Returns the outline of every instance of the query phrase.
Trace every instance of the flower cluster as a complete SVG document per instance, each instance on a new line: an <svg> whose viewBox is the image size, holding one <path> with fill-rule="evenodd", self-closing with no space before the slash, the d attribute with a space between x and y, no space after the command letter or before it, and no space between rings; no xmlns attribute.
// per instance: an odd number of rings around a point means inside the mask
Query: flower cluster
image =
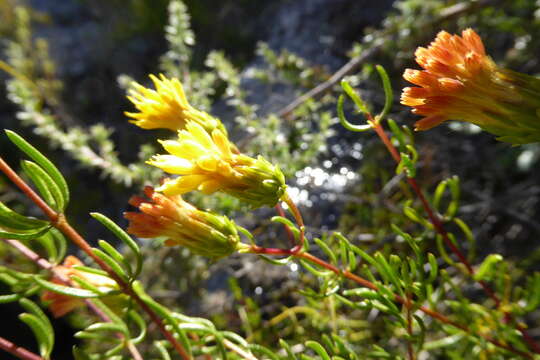
<svg viewBox="0 0 540 360"><path fill-rule="evenodd" d="M486 53L481 38L471 29L462 31L462 36L452 35L444 31L440 32L428 48L419 47L415 53L417 62L424 70L407 69L404 74L404 79L420 87L408 87L404 89L401 98L401 103L413 107L413 112L425 117L416 123L416 130L426 130L438 125L447 120L459 120L472 123L498 136L498 140L519 144L540 141L540 79L498 67Z"/></svg>
<svg viewBox="0 0 540 360"><path fill-rule="evenodd" d="M139 208L140 212L127 212L123 215L131 222L127 230L131 234L144 238L166 237L165 244L169 246L181 245L188 248L194 253L214 259L218 259L229 255L235 251L240 251L243 247L239 237L236 225L227 217L200 210L183 200L180 195L167 196L154 191L152 187L147 186L144 191L148 199L136 196L130 198L130 204Z"/></svg>
<svg viewBox="0 0 540 360"><path fill-rule="evenodd" d="M70 279L73 275L83 280L97 288L99 290L105 292L117 289L118 285L113 280L108 277L79 270L74 267L78 266L82 266L83 264L76 256L67 256L62 265L55 266L55 272L63 278ZM42 300L47 303L49 308L55 317L61 317L79 307L84 307L85 305L84 300L81 298L69 296L51 291L45 291L42 295ZM59 277L53 277L51 281L58 284L63 285L62 279L61 281Z"/></svg>
<svg viewBox="0 0 540 360"><path fill-rule="evenodd" d="M148 163L178 177L167 180L155 191L150 186L144 190L149 200L138 197L131 198L131 204L139 208L140 213L128 212L124 216L131 221L127 232L144 238L165 237L167 245L183 245L195 253L215 259L229 255L235 251L241 251L247 246L240 242L236 225L225 217L199 210L183 200L181 195L196 190L208 195L218 191L229 194L255 207L266 206L274 206L284 196L286 187L284 175L277 166L273 165L261 156L254 158L241 153L229 139L227 133L221 121L191 107L187 101L180 82L176 79L168 79L161 75L159 79L152 75L156 90L147 89L138 84L134 84L129 97L140 113L126 113L136 125L144 129L165 128L177 130L177 139L159 141L168 154L161 154L153 156Z"/></svg>

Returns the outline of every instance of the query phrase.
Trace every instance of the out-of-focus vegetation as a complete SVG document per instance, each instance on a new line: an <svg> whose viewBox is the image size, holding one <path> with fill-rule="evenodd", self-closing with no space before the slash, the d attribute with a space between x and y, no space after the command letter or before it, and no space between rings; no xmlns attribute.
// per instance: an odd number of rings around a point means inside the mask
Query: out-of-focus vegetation
<svg viewBox="0 0 540 360"><path fill-rule="evenodd" d="M219 358L224 345L229 358L308 358L358 359L397 358L508 359L521 357L489 342L483 334L521 352L534 353L518 330L526 328L532 339L540 339L539 315L540 289L538 238L540 234L539 148L537 144L511 148L469 125L456 123L413 136L406 130L392 129L395 147L413 146L419 154L415 177L444 221L450 235L477 270L474 278L448 249L423 212L422 205L375 134L348 132L339 125L336 104L343 91L338 80L346 79L376 113L387 100L373 64L382 64L389 73L396 95L389 117L404 125L412 124L414 116L397 102L404 68L413 67L414 49L428 44L441 29L454 33L471 26L482 36L486 48L499 65L533 75L540 73L540 2L529 0L458 1L440 0L405 0L393 2L391 9L380 6L382 22L359 25L346 12L356 6L342 0L333 9L334 23L358 32L349 35L346 49L334 48L339 65L320 63L289 50L286 43L280 48L251 32L273 26L272 18L293 10L309 12L309 4L295 6L286 1L275 2L223 1L217 6L209 1L151 0L76 2L77 11L101 26L100 35L108 50L81 74L64 71L58 64L62 49L48 33L56 18L32 2L0 0L0 31L4 39L1 69L5 71L6 96L14 105L4 104L11 129L24 134L61 169L73 193L66 215L85 228L88 240L106 236L114 245L116 241L95 222L87 226L87 213L98 209L120 223L130 195L141 192L144 184L156 185L163 174L143 162L161 149L154 139L172 136L162 131L146 132L129 126L122 111L133 111L123 96L133 80L150 87L149 72L179 78L192 105L221 117L242 153L262 155L281 168L287 179L290 193L304 215L311 252L376 283L385 290L375 293L320 268L304 267L305 263L290 261L283 266L274 266L255 256L237 255L213 263L184 249L164 248L159 240L140 240L140 254L118 247L127 261L144 258L144 271L135 277L148 294L172 311L183 330L171 329L192 343L197 355ZM226 195L206 196L191 193L187 198L197 206L231 216L267 246L288 247L287 233L271 221L272 209L265 208L250 212L237 200ZM39 271L3 242L1 276L6 294L36 300L38 289L25 274ZM136 344L144 358L166 358L171 350L153 324L148 326L145 339ZM40 213L9 184L2 181L0 197L12 209L39 217ZM86 328L78 346L78 359L96 358L95 353L113 348L101 343L104 339ZM434 320L417 309L420 303L437 310L456 323L468 325L468 332ZM76 332L96 322L86 309L70 317L70 324ZM140 326L137 316L127 311L122 318L134 339ZM26 245L52 259L50 238ZM388 300L392 291L415 300L412 309ZM2 139L2 155L13 165L20 155ZM345 114L356 123L364 121L359 109L346 102ZM482 291L479 281L488 282L500 300L498 305ZM127 54L109 67L102 65L122 45ZM312 96L290 108L286 106L313 88ZM38 311L23 301L24 310L39 317ZM78 83L100 83L95 92ZM233 350L224 339L251 355ZM123 346L118 349L125 356L133 356ZM258 28L253 19L266 22ZM61 245L66 239L52 239Z"/></svg>

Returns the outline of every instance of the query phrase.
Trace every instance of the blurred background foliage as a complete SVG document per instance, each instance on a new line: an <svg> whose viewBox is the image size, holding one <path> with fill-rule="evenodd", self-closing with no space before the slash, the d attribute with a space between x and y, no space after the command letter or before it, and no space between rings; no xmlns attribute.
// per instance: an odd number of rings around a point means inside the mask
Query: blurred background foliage
<svg viewBox="0 0 540 360"><path fill-rule="evenodd" d="M172 136L164 131L142 131L128 123L122 113L133 109L124 96L131 80L150 86L148 74L161 72L181 79L191 103L221 118L244 153L262 154L283 168L292 193L305 215L310 236L325 237L331 230L339 230L356 245L371 253L378 250L385 254L411 252L404 242L396 241L391 222L410 232L422 233L400 210L410 196L386 151L374 135L350 133L337 124L335 106L341 90L331 76L348 63L347 78L373 107L380 108L385 100L371 64L385 65L397 94L391 117L400 123L412 125L413 116L397 102L399 91L406 83L400 78L405 67L413 67L413 50L431 41L439 30L458 32L470 26L482 36L489 53L498 64L534 75L540 73L540 1L528 0L457 1L443 0L314 0L280 1L138 0L0 0L0 32L2 36L2 80L7 85L0 90L1 127L17 130L58 164L77 198L68 209L69 218L91 239L110 236L87 216L88 211L99 211L122 223L121 212L127 209L127 199L145 184L156 183L161 175L142 162L159 149L154 139ZM400 347L394 323L372 311L345 309L330 296L321 298L301 293L298 288L327 286L295 267L273 267L252 257L234 257L215 263L190 255L185 249L165 248L154 242L142 241L147 257L141 280L156 299L189 315L209 317L221 328L239 332L253 342L273 346L281 337L294 344L332 332L355 344L357 352L376 351L370 344L382 344L391 352ZM470 225L477 245L465 244L468 251L477 251L478 262L489 253L501 253L508 262L507 274L517 287L526 285L521 274L539 270L540 202L540 149L537 144L512 148L466 124L450 124L415 136L420 157L418 179L429 192L442 180L456 174L462 179L460 218ZM273 210L264 208L250 215L239 215L237 201L225 196L209 199L194 195L191 199L203 207L237 216L237 221L275 247L285 242L284 234L267 220ZM468 345L450 347L434 343L432 347L439 358L460 358L469 351ZM291 110L285 107L308 90L329 81L331 85ZM22 199L1 179L0 196L7 205ZM538 311L528 317L531 335L540 338ZM3 136L0 140L3 155L16 166L14 152ZM473 286L465 284L462 290L479 303L487 302ZM424 251L438 252L434 242L423 242ZM464 285L461 273L454 271L447 276ZM1 257L9 265L20 261L14 255Z"/></svg>

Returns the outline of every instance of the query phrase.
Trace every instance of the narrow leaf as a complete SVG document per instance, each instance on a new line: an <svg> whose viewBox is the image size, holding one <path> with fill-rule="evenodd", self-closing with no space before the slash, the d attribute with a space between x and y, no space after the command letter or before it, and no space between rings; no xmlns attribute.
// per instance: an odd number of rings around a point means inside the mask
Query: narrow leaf
<svg viewBox="0 0 540 360"><path fill-rule="evenodd" d="M136 267L132 277L136 277L140 273L142 266L142 256L138 244L123 230L115 223L111 220L105 216L99 213L94 212L90 214L93 218L97 220L103 225L107 228L127 246L132 250L135 256L136 260Z"/></svg>
<svg viewBox="0 0 540 360"><path fill-rule="evenodd" d="M19 230L31 230L45 227L49 223L46 221L37 219L24 216L19 214L11 209L1 202L0 203L0 223L9 228Z"/></svg>
<svg viewBox="0 0 540 360"><path fill-rule="evenodd" d="M60 172L53 163L49 160L41 153L35 148L20 136L14 132L6 129L6 133L9 138L18 148L24 152L46 171L56 184L61 190L65 204L69 202L69 190L66 182L64 178Z"/></svg>
<svg viewBox="0 0 540 360"><path fill-rule="evenodd" d="M73 297L82 298L93 298L101 296L101 294L96 294L95 292L83 289L75 288L70 287L57 284L42 279L37 276L33 277L37 283L44 288L51 291L61 294Z"/></svg>

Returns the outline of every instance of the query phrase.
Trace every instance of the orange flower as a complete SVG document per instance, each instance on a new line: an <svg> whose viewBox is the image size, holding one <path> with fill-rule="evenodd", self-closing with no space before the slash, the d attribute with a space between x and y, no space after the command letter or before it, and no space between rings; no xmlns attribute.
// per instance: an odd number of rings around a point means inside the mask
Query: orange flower
<svg viewBox="0 0 540 360"><path fill-rule="evenodd" d="M413 113L425 116L416 123L416 130L427 130L447 120L459 120L472 123L498 136L499 140L518 144L539 141L540 135L540 80L530 76L499 68L486 53L481 38L471 29L462 31L462 36L450 34L444 31L440 32L428 48L419 47L415 54L417 63L425 70L407 69L403 75L406 80L418 86L405 88L401 96L401 103L413 107Z"/></svg>
<svg viewBox="0 0 540 360"><path fill-rule="evenodd" d="M184 201L180 195L174 195L168 196L155 192L152 187L148 186L143 190L149 200L136 196L130 198L130 204L139 208L140 212L124 212L124 217L130 221L127 231L131 234L144 238L166 237L165 245L170 246L180 245L186 247L196 254L216 259L230 255L235 251L240 251L247 246L241 243L236 226L233 221L224 216L205 211L199 210L190 204Z"/></svg>
<svg viewBox="0 0 540 360"><path fill-rule="evenodd" d="M55 272L63 278L67 278L68 279L75 275L91 284L100 290L107 291L117 288L117 284L111 279L105 276L74 269L75 266L80 266L84 265L76 256L67 256L62 265L55 266ZM45 302L49 302L49 308L55 317L60 317L70 312L76 308L85 306L83 298L73 297L47 290L42 295L42 300ZM57 277L53 277L51 281L61 285L65 285L65 283Z"/></svg>

